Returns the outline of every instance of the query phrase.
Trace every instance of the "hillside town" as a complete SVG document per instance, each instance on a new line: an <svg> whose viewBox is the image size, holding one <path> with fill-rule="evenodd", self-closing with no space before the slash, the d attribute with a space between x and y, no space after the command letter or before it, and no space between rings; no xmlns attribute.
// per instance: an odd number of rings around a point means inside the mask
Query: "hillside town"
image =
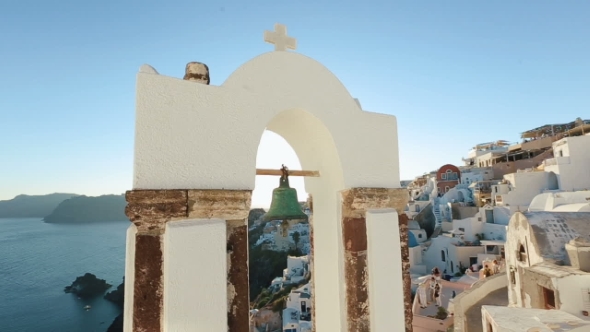
<svg viewBox="0 0 590 332"><path fill-rule="evenodd" d="M411 196L404 213L409 217L408 229L409 254L413 301L413 332L424 332L581 331L590 331L590 171L587 166L590 161L590 121L578 119L572 123L548 125L523 132L521 142L512 143L502 140L475 145L459 166L447 164L436 170L402 183ZM253 246L272 251L300 250L301 256L288 256L283 274L276 276L261 295L267 304L257 301L251 312L251 331L311 332L313 327L311 312L312 304L310 223L271 221L263 224L258 218L250 229L261 228L263 234L250 240ZM311 217L311 210L305 206L304 212Z"/></svg>
<svg viewBox="0 0 590 332"><path fill-rule="evenodd" d="M570 123L547 125L522 132L522 142L512 143L502 140L475 145L460 166L442 165L439 169L406 182L410 195L405 214L411 219L408 226L413 295L413 332L436 332L440 331L473 332L590 331L590 168L590 121L578 119Z"/></svg>

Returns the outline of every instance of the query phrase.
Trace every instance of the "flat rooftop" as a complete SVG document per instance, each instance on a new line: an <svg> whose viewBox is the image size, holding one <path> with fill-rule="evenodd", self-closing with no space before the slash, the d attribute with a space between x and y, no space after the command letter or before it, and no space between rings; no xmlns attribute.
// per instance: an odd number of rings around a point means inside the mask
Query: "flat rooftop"
<svg viewBox="0 0 590 332"><path fill-rule="evenodd" d="M558 310L550 310L510 307L492 306L484 305L482 308L482 314L489 314L497 326L497 332L530 332L535 331L535 327L539 331L568 332L577 332L590 331L590 321L583 320L571 314Z"/></svg>

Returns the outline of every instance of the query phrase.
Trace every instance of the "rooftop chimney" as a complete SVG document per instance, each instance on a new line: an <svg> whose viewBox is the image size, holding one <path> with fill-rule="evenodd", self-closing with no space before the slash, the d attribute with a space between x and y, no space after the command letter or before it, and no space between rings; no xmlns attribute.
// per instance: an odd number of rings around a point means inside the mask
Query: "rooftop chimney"
<svg viewBox="0 0 590 332"><path fill-rule="evenodd" d="M570 262L573 267L585 272L590 272L590 242L583 238L580 237L573 239L564 246L568 254Z"/></svg>

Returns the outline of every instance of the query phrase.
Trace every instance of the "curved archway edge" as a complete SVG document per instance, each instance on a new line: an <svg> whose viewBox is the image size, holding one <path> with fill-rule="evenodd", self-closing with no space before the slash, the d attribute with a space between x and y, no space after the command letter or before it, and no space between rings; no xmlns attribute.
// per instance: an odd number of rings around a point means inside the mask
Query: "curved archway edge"
<svg viewBox="0 0 590 332"><path fill-rule="evenodd" d="M407 200L407 191L400 189L396 118L392 116L363 111L336 77L320 64L302 55L285 52L270 52L254 58L235 71L222 86L210 86L160 75L154 70L141 70L137 78L137 100L133 191L127 193L127 213L134 224L128 234L128 254L126 286L133 291L126 307L126 332L137 331L146 326L138 316L149 306L159 305L160 326L148 330L184 330L189 326L201 326L208 331L241 331L247 318L248 299L242 288L247 281L247 228L244 224L254 184L257 150L262 132L267 129L284 137L298 154L302 168L321 171L321 178L306 179L306 190L314 196L313 230L315 315L314 322L317 331L383 331L391 329L391 311L397 307L406 330L411 331L411 317L403 300L392 308L391 297L399 299L409 275L407 263L407 223L397 221ZM140 249L162 258L160 266L141 259ZM162 295L147 300L136 296L147 291ZM197 305L193 302L199 298L218 299L206 305ZM188 265L195 262L208 267L206 273ZM160 278L161 284L145 279L146 271L153 271L151 278ZM382 260L399 261L398 270ZM399 277L398 283L392 286L391 273Z"/></svg>

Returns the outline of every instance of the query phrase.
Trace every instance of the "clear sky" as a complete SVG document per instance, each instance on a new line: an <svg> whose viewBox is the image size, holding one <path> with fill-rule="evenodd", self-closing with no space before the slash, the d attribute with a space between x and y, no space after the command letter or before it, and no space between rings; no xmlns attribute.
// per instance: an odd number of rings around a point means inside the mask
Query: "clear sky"
<svg viewBox="0 0 590 332"><path fill-rule="evenodd" d="M473 144L500 139L516 141L522 131L553 122L569 122L577 117L590 118L590 1L521 0L471 1L289 1L87 0L4 0L0 5L0 199L8 199L18 194L42 194L54 192L71 192L90 195L121 193L131 188L136 74L141 64L148 63L164 75L182 77L187 61L202 61L210 66L213 85L220 85L238 66L257 55L273 49L263 42L263 32L279 22L287 25L289 34L297 38L299 52L320 61L337 75L366 110L397 115L399 126L401 178L409 179L447 163L458 163ZM291 149L275 135L264 135L258 157L259 167L279 167L283 162L295 169L300 167ZM253 204L260 205L267 203L277 178L258 180ZM293 179L296 187L301 188L301 179Z"/></svg>

